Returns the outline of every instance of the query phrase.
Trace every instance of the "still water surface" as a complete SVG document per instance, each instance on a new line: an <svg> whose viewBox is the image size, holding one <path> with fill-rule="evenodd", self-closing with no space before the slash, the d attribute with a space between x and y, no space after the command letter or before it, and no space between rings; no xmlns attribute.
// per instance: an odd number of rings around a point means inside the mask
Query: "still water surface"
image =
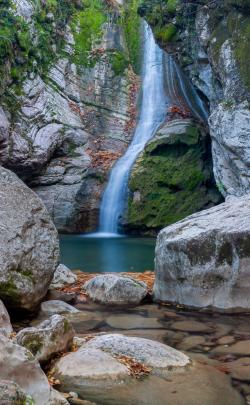
<svg viewBox="0 0 250 405"><path fill-rule="evenodd" d="M125 272L130 271L135 272L139 272L147 270L153 270L154 266L154 261L155 239L151 238L118 237L94 237L82 235L60 235L61 258L61 262L72 269L79 269L88 272Z"/></svg>

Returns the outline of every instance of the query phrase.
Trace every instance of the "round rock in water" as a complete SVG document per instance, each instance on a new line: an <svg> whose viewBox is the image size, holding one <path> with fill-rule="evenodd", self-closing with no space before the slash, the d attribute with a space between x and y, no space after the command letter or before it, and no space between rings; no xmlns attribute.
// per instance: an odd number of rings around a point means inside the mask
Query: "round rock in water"
<svg viewBox="0 0 250 405"><path fill-rule="evenodd" d="M113 356L121 356L125 355L134 359L138 362L144 364L152 369L152 373L158 375L163 376L178 370L191 364L190 359L183 353L171 347L161 343L147 339L135 337L129 337L119 334L108 334L106 335L98 336L88 342L83 346L86 348L93 348L102 350L107 353L109 353Z"/></svg>
<svg viewBox="0 0 250 405"><path fill-rule="evenodd" d="M186 366L190 364L189 358L184 354L170 347L160 343L146 339L141 338L127 337L123 335L115 334L110 334L96 337L81 346L77 352L71 353L63 357L56 363L54 371L54 377L58 379L61 383L60 389L67 392L72 390L81 396L91 395L93 391L102 395L103 392L116 386L132 382L132 378L129 371L128 367L120 362L118 358L125 356L147 366L152 369L152 373L163 376L173 374L180 370L186 370Z"/></svg>
<svg viewBox="0 0 250 405"><path fill-rule="evenodd" d="M147 294L147 285L143 282L135 280L129 277L117 275L118 274L107 274L97 276L85 283L84 288L85 291L93 301L95 301L105 305L138 305L143 299Z"/></svg>
<svg viewBox="0 0 250 405"><path fill-rule="evenodd" d="M46 301L42 302L41 307L40 315L43 316L50 316L56 314L79 313L79 310L63 301L57 300L49 300L51 301Z"/></svg>

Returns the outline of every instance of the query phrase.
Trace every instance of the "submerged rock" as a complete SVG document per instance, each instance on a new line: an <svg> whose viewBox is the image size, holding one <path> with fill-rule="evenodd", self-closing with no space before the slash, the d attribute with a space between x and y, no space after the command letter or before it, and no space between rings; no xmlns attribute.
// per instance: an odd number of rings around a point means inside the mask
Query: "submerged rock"
<svg viewBox="0 0 250 405"><path fill-rule="evenodd" d="M135 280L129 277L122 276L115 274L107 274L103 275L97 276L88 281L84 285L84 289L91 299L105 305L138 305L147 294L147 285L143 282Z"/></svg>
<svg viewBox="0 0 250 405"><path fill-rule="evenodd" d="M0 244L0 296L8 306L30 310L34 309L45 295L47 291L58 262L58 237L57 232L43 204L37 195L32 191L13 173L1 167L0 168L0 213L1 221Z"/></svg>
<svg viewBox="0 0 250 405"><path fill-rule="evenodd" d="M86 391L96 388L101 389L109 388L124 381L129 378L128 370L125 365L122 364L108 353L96 348L87 348L83 346L76 352L66 355L57 362L55 368L55 375L59 380L61 384L60 389L67 392L74 391L83 396Z"/></svg>
<svg viewBox="0 0 250 405"><path fill-rule="evenodd" d="M138 362L144 364L152 369L152 373L157 375L164 376L175 372L184 367L190 365L190 359L183 353L164 344L147 339L135 337L129 337L118 334L106 334L108 335L98 336L88 342L83 346L86 348L93 348L100 349L111 354L113 356L121 356L125 355L134 359Z"/></svg>
<svg viewBox="0 0 250 405"><path fill-rule="evenodd" d="M72 284L76 282L77 278L77 276L66 266L62 264L60 264L57 268L54 274L54 275L50 288L51 289L61 288L68 284Z"/></svg>
<svg viewBox="0 0 250 405"><path fill-rule="evenodd" d="M46 301L42 302L41 307L40 315L43 316L49 316L57 314L76 313L80 312L77 309L63 301L57 300L49 300L51 301Z"/></svg>
<svg viewBox="0 0 250 405"><path fill-rule="evenodd" d="M0 334L9 335L13 332L13 329L11 324L9 315L2 301L0 299Z"/></svg>
<svg viewBox="0 0 250 405"><path fill-rule="evenodd" d="M160 343L146 339L140 338L128 337L117 334L110 334L96 337L86 343L76 352L66 355L57 362L55 368L55 376L61 383L61 389L68 391L73 390L81 396L96 390L101 392L110 389L118 384L123 385L131 379L129 369L118 359L125 355L127 359L132 359L140 364L143 364L151 369L153 374L162 375L171 375L180 369L184 368L190 364L189 358L182 353L170 347Z"/></svg>
<svg viewBox="0 0 250 405"><path fill-rule="evenodd" d="M177 223L162 230L157 238L154 294L155 300L177 302L182 304L199 307L206 307L210 306L222 309L230 309L235 308L250 309L250 223L249 219L250 205L250 195L239 198L231 198L225 203L218 206L193 215Z"/></svg>
<svg viewBox="0 0 250 405"><path fill-rule="evenodd" d="M233 388L229 377L212 366L207 365L206 362L192 361L184 354L163 344L143 338L128 337L118 334L98 335L84 343L78 351L65 356L56 363L53 375L60 380L61 384L59 388L65 392L74 391L82 398L98 403L126 405L137 404L143 405L154 404L161 405L166 404L197 405L201 404L213 405L217 403L224 405L230 404L239 405L244 403L243 399L237 391ZM150 370L146 378L135 379L131 365L135 365L134 372L139 368Z"/></svg>
<svg viewBox="0 0 250 405"><path fill-rule="evenodd" d="M35 327L27 328L23 329L16 335L17 343L31 351L34 356L38 361L42 362L47 361L56 353L66 351L72 343L74 335L74 330L72 326L68 320L64 317L60 315L53 315L50 319L46 320L40 324Z"/></svg>

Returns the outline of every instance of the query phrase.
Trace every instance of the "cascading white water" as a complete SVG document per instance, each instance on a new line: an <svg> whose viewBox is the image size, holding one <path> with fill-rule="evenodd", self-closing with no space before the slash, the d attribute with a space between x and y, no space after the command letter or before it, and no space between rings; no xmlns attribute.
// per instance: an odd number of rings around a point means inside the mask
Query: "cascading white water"
<svg viewBox="0 0 250 405"><path fill-rule="evenodd" d="M127 204L128 182L131 169L138 155L144 148L148 140L152 137L164 118L166 113L166 99L164 91L163 72L163 52L156 44L150 27L144 22L144 50L142 80L142 98L140 115L133 139L126 152L117 162L112 170L107 186L102 199L100 214L100 223L99 232L103 234L118 234L119 228L119 220L125 209Z"/></svg>

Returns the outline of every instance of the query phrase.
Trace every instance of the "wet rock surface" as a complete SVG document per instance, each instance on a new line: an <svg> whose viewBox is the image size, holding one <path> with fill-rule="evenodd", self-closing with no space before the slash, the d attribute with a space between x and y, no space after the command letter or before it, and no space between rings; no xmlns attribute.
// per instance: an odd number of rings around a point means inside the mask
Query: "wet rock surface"
<svg viewBox="0 0 250 405"><path fill-rule="evenodd" d="M198 307L214 307L222 309L239 308L246 310L250 308L250 275L249 271L250 255L249 247L250 227L248 216L250 205L250 197L249 195L239 198L231 198L223 204L193 215L162 230L158 236L156 250L154 296L156 300L165 301L172 301L187 305Z"/></svg>

